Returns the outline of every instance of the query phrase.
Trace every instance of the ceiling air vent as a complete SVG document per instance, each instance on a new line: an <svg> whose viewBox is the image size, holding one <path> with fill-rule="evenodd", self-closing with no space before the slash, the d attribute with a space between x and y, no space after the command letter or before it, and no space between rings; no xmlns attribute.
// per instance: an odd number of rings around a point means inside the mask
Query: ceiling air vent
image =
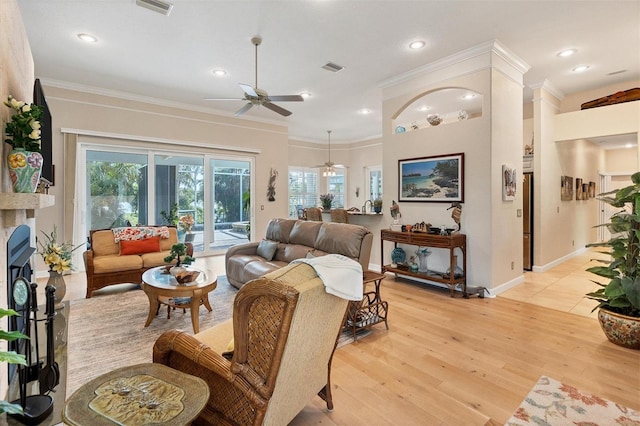
<svg viewBox="0 0 640 426"><path fill-rule="evenodd" d="M344 67L339 65L332 62L329 62L324 65L320 68L333 72L337 72L340 71L345 68Z"/></svg>
<svg viewBox="0 0 640 426"><path fill-rule="evenodd" d="M167 16L169 15L173 7L173 4L164 1L158 0L135 0L136 5L140 6Z"/></svg>

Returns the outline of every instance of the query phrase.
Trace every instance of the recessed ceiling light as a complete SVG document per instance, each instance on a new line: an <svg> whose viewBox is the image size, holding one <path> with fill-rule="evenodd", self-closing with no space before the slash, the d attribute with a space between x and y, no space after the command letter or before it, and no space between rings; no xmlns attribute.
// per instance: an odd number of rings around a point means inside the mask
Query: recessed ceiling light
<svg viewBox="0 0 640 426"><path fill-rule="evenodd" d="M590 67L587 65L582 65L575 67L571 70L574 72L580 73L585 71Z"/></svg>
<svg viewBox="0 0 640 426"><path fill-rule="evenodd" d="M414 41L409 44L409 48L412 49L420 49L424 47L426 43L424 41L420 40L416 41Z"/></svg>
<svg viewBox="0 0 640 426"><path fill-rule="evenodd" d="M83 41L90 43L94 43L98 41L97 37L94 36L86 33L81 33L76 36Z"/></svg>
<svg viewBox="0 0 640 426"><path fill-rule="evenodd" d="M557 56L562 57L567 57L571 56L577 52L577 49L566 49L557 53Z"/></svg>
<svg viewBox="0 0 640 426"><path fill-rule="evenodd" d="M228 73L224 70L220 69L214 69L216 70L212 70L212 73L217 76L223 76L227 74Z"/></svg>
<svg viewBox="0 0 640 426"><path fill-rule="evenodd" d="M311 93L306 92L302 92L301 94L300 92L300 96L304 97L302 98L307 98L311 96Z"/></svg>
<svg viewBox="0 0 640 426"><path fill-rule="evenodd" d="M422 112L430 110L430 107L428 106L421 106L421 107L417 109Z"/></svg>
<svg viewBox="0 0 640 426"><path fill-rule="evenodd" d="M370 109L364 108L360 110L360 113L364 115L370 114L372 111Z"/></svg>
<svg viewBox="0 0 640 426"><path fill-rule="evenodd" d="M468 93L464 95L463 94L462 99L467 100L469 100L475 98L476 95L472 93Z"/></svg>

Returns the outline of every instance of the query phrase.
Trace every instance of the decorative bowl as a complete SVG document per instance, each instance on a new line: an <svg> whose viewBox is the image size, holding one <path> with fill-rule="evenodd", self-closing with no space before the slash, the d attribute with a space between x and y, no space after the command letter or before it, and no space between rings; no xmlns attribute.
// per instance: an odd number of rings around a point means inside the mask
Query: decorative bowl
<svg viewBox="0 0 640 426"><path fill-rule="evenodd" d="M436 126L442 123L443 119L437 114L431 114L427 116L427 120L430 125L435 126Z"/></svg>

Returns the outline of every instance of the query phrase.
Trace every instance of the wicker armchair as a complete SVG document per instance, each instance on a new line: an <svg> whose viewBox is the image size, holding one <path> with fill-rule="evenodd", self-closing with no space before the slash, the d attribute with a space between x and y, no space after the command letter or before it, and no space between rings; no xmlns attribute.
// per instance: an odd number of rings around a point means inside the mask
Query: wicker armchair
<svg viewBox="0 0 640 426"><path fill-rule="evenodd" d="M232 320L192 336L177 330L167 331L157 339L153 351L153 361L202 378L209 383L211 397L206 407L193 424L198 425L287 425L316 394L325 399L328 409L333 409L330 382L331 362L348 302L327 293L322 282L311 267L305 264L294 264L278 270L243 286L236 296ZM235 349L230 360L221 355L232 336L235 342Z"/></svg>
<svg viewBox="0 0 640 426"><path fill-rule="evenodd" d="M349 223L349 216L347 210L339 208L335 208L337 209L332 209L330 212L331 220L332 222L341 223Z"/></svg>
<svg viewBox="0 0 640 426"><path fill-rule="evenodd" d="M306 220L313 221L323 221L322 215L322 211L323 210L318 207L310 207L306 209Z"/></svg>

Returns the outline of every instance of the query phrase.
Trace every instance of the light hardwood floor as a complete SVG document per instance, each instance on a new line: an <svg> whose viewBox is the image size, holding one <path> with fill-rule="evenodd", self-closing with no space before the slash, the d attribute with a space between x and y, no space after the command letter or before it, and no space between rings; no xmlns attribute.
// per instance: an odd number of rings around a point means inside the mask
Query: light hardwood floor
<svg viewBox="0 0 640 426"><path fill-rule="evenodd" d="M591 289L590 276L582 271L592 255L588 254L573 259L545 273L527 273L525 283L496 298L450 298L447 291L412 283L406 280L384 279L381 295L389 302L389 331L380 323L369 336L337 350L333 363L332 387L335 410L329 414L322 400L316 398L297 416L291 425L491 425L504 424L542 374L634 409L640 410L640 353L613 345L607 341L594 318L589 315L591 302L583 302L582 294ZM67 299L84 297L84 274L67 276ZM202 265L223 273L223 257L197 260ZM580 288L584 279L587 289Z"/></svg>

